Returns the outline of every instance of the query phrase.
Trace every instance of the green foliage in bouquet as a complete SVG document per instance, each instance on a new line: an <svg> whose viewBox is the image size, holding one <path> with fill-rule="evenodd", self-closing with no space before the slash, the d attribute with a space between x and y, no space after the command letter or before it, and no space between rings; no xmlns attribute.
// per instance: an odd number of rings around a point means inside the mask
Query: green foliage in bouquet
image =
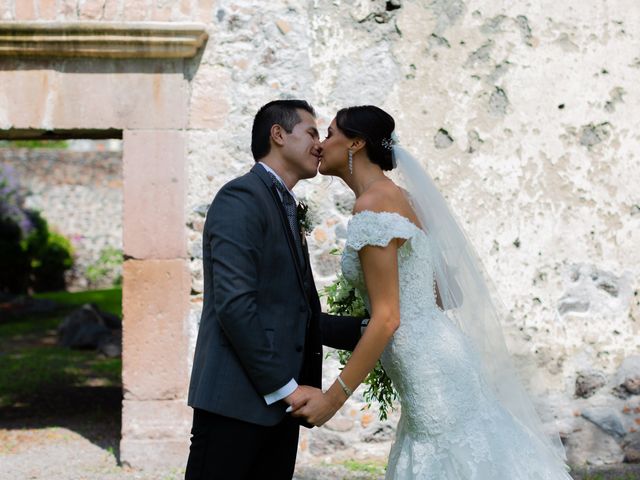
<svg viewBox="0 0 640 480"><path fill-rule="evenodd" d="M324 288L323 294L326 298L330 313L337 315L344 315L364 317L368 317L363 298L358 292L342 275L338 275L336 281ZM374 401L378 404L380 420L386 420L388 411L393 408L393 401L398 398L397 393L379 360L375 367L365 379L364 383L367 387L364 393L364 399L370 407ZM351 352L343 350L336 350L339 361L343 368L351 356Z"/></svg>

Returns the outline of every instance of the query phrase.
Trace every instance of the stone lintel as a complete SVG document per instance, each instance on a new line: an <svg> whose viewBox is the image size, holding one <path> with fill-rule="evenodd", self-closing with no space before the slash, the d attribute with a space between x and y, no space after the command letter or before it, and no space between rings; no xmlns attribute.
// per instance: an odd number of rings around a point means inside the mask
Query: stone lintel
<svg viewBox="0 0 640 480"><path fill-rule="evenodd" d="M82 57L105 58L190 58L196 55L199 48L203 46L208 37L204 25L192 23L154 22L125 22L121 23L101 22L0 22L0 56L23 57Z"/></svg>

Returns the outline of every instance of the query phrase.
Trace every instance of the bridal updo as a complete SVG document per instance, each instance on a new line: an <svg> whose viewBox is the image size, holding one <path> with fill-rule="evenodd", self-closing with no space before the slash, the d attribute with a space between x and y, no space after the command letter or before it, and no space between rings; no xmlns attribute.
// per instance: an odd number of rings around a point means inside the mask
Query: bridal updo
<svg viewBox="0 0 640 480"><path fill-rule="evenodd" d="M376 106L365 105L349 107L339 110L336 115L336 125L346 137L352 139L358 137L366 141L365 147L369 159L383 170L391 170L393 166L392 152L391 148L392 142L391 135L395 128L395 122L392 116Z"/></svg>

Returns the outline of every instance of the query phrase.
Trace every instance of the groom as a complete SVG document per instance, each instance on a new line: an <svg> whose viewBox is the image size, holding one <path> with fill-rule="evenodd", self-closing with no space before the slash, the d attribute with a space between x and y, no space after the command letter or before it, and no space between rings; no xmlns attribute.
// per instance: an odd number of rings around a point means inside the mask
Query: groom
<svg viewBox="0 0 640 480"><path fill-rule="evenodd" d="M320 146L314 110L307 102L298 100L277 100L264 105L257 113L253 123L251 148L256 163L248 173L227 183L217 194L208 212L203 234L204 304L195 352L188 402L194 410L191 444L185 479L251 479L260 478L289 479L293 477L299 429L298 421L286 412L288 406L301 404L321 386L322 344L352 350L360 337L360 318L332 316L322 313L311 270L306 242L299 229L294 194L290 191L299 180L317 175Z"/></svg>

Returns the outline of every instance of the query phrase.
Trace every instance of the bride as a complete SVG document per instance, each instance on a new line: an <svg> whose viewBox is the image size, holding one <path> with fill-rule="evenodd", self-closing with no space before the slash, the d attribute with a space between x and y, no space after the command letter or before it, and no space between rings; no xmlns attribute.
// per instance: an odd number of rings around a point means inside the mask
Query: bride
<svg viewBox="0 0 640 480"><path fill-rule="evenodd" d="M499 320L474 251L429 176L414 158L398 145L393 135L395 123L391 116L374 105L341 109L331 123L322 150L319 173L341 177L356 195L353 216L349 223L342 263L343 275L355 285L365 299L371 318L348 363L328 390L293 406L294 413L319 426L329 420L380 360L400 396L401 415L387 469L386 479L571 480L564 462L564 452L557 436L547 436L526 394L514 375L502 335ZM383 173L397 167L407 190L402 189Z"/></svg>

